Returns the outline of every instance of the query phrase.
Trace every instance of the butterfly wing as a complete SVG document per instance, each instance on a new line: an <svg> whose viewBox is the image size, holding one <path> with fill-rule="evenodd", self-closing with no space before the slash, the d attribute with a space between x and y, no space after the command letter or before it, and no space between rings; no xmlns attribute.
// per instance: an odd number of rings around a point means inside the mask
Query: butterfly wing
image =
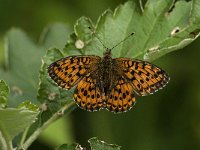
<svg viewBox="0 0 200 150"><path fill-rule="evenodd" d="M136 93L143 96L147 95L152 94L158 90L163 88L168 82L169 81L169 77L165 71L154 65L150 63L145 61L135 60L124 58L118 58L114 59L115 62L118 67L122 68L122 73L132 84Z"/></svg>
<svg viewBox="0 0 200 150"><path fill-rule="evenodd" d="M101 59L100 57L91 55L92 56L72 56L61 59L51 64L48 68L48 72L50 77L61 87L67 89L69 89L76 85L85 75L91 72L96 69L97 64L100 60Z"/></svg>
<svg viewBox="0 0 200 150"><path fill-rule="evenodd" d="M80 108L90 111L95 111L101 109L105 107L104 105L105 99L105 94L99 85L100 80L99 77L98 70L96 70L92 72L87 74L78 84L74 92L74 99Z"/></svg>
<svg viewBox="0 0 200 150"><path fill-rule="evenodd" d="M135 97L134 90L130 83L126 81L128 80L124 78L124 77L117 74L113 74L113 80L114 78L113 85L109 94L106 98L106 107L109 111L117 113L121 112L125 112L131 109L132 107L135 103Z"/></svg>

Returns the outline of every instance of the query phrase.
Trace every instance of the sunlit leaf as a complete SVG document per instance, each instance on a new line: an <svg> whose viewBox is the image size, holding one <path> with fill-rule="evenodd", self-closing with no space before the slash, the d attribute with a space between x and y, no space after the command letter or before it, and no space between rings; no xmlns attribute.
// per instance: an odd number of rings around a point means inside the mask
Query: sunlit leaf
<svg viewBox="0 0 200 150"><path fill-rule="evenodd" d="M6 142L12 141L12 140L15 136L21 132L27 127L31 125L35 120L38 113L39 112L29 110L27 109L22 109L8 108L6 109L0 109L0 132L2 136L1 138L4 138Z"/></svg>
<svg viewBox="0 0 200 150"><path fill-rule="evenodd" d="M137 1L130 1L116 8L114 12L109 10L105 11L99 19L97 23L93 28L90 34L93 34L93 38L90 43L84 42L85 46L81 52L85 54L102 55L105 50L100 42L97 38L98 37L106 47L111 48L117 44L133 32L135 32L134 36L130 37L129 39L118 46L112 50L113 57L122 57L137 58L149 60L153 60L162 56L163 55L175 50L180 49L187 45L193 41L199 36L200 26L198 23L200 16L198 12L199 8L199 1L187 1L159 0L161 1L153 0L148 0L144 6L140 6ZM76 37L73 39L83 39L82 35L75 32ZM89 28L78 23L76 25L80 26L87 31ZM86 22L88 18L81 18L81 23L85 19ZM65 50L66 51L70 49L67 46Z"/></svg>

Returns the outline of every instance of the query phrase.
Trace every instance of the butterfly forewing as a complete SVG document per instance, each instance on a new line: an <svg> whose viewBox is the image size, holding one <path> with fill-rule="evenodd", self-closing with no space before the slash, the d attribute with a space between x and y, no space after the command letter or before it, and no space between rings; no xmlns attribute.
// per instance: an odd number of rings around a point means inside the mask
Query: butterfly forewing
<svg viewBox="0 0 200 150"><path fill-rule="evenodd" d="M154 65L145 61L135 60L130 59L126 58L117 58L113 60L115 60L118 66L120 66L124 75L128 80L130 82L131 82L134 89L136 93L143 96L151 94L162 88L168 83L169 79L169 77L165 71Z"/></svg>
<svg viewBox="0 0 200 150"><path fill-rule="evenodd" d="M48 71L49 75L57 84L63 88L68 89L72 88L74 86L87 74L96 69L95 64L99 62L101 58L97 56L70 56L72 57L67 57L59 60L53 63L48 67Z"/></svg>

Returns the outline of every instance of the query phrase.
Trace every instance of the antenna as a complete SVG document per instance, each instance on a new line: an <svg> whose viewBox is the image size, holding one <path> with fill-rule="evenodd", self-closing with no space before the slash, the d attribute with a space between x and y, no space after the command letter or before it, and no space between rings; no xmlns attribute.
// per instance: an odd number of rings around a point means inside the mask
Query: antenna
<svg viewBox="0 0 200 150"><path fill-rule="evenodd" d="M107 48L103 43L98 36L94 36L100 41L100 43L103 45L104 49L108 49ZM90 26L87 28L91 30L93 34L95 33Z"/></svg>
<svg viewBox="0 0 200 150"><path fill-rule="evenodd" d="M98 36L95 37L98 39L105 49L108 49L103 43Z"/></svg>
<svg viewBox="0 0 200 150"><path fill-rule="evenodd" d="M128 39L129 37L134 35L136 33L132 32L131 34L126 37L121 41L117 44L110 49L112 50L113 49Z"/></svg>
<svg viewBox="0 0 200 150"><path fill-rule="evenodd" d="M130 37L134 35L136 33L132 32L131 34L126 37L121 41L111 48L110 50L114 49L116 47L125 41ZM103 43L99 37L97 36L95 36L100 42L106 50L107 49L108 49ZM92 31L92 28L90 27L88 27L93 33L94 35L94 31Z"/></svg>

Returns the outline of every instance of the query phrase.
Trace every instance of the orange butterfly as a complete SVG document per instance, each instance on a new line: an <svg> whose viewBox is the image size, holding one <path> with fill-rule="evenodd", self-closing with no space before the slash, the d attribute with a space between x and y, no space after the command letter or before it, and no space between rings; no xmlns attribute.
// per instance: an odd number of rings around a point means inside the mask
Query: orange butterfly
<svg viewBox="0 0 200 150"><path fill-rule="evenodd" d="M120 112L124 112L131 109L136 102L135 97L136 95L143 96L147 95L152 94L158 90L163 88L169 81L169 77L165 71L154 65L148 62L134 59L124 58L112 58L111 49L107 48L102 58L98 56L93 55L71 56L61 59L51 64L48 68L48 72L50 77L61 87L67 90L75 86L75 90L73 95L74 99L79 107L89 111L94 111L106 108L108 110L116 113Z"/></svg>

